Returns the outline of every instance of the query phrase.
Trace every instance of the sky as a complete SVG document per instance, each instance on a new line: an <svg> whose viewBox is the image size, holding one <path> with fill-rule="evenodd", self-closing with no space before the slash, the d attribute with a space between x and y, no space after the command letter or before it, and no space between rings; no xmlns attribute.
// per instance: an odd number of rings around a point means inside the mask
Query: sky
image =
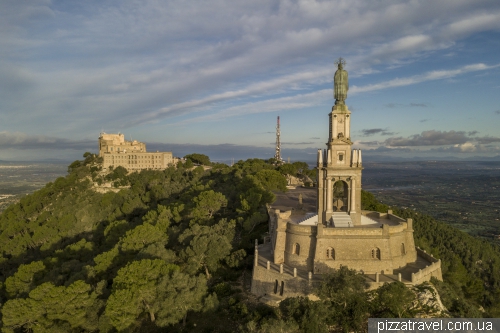
<svg viewBox="0 0 500 333"><path fill-rule="evenodd" d="M0 160L19 161L60 159L70 161L80 158L85 151L98 152L97 140L101 132L124 133L126 138L146 142L148 150L172 151L176 157L196 152L207 154L214 160L269 158L274 154L276 117L280 115L283 158L314 160L316 151L325 147L328 137L328 115L334 102L332 89L336 58L344 57L349 75L349 90L346 103L352 112L351 137L355 148L362 149L364 160L390 158L486 158L500 155L500 0L335 0L321 1L255 0L250 1L120 0L79 1L65 0L1 0L0 5Z"/></svg>

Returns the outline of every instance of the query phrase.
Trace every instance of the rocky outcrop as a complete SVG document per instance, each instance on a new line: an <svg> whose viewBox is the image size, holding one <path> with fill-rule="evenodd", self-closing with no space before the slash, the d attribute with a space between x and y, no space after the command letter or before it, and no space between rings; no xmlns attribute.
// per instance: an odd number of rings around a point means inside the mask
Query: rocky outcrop
<svg viewBox="0 0 500 333"><path fill-rule="evenodd" d="M445 317L449 317L448 310L444 306L441 301L440 297L437 291L433 285L427 282L417 285L412 287L412 291L417 295L416 299L413 304L413 308L415 312L415 318L426 318Z"/></svg>

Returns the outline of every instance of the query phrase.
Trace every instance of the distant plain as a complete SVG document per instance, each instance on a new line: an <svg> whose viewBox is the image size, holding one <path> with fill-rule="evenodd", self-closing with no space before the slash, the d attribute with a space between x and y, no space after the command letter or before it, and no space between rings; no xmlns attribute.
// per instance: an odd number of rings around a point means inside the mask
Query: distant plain
<svg viewBox="0 0 500 333"><path fill-rule="evenodd" d="M362 184L363 189L373 193L381 202L390 206L409 208L434 217L472 235L479 236L500 244L500 162L418 161L416 162L364 163ZM16 202L23 196L41 188L47 183L67 174L67 163L0 162L0 212L10 205Z"/></svg>
<svg viewBox="0 0 500 333"><path fill-rule="evenodd" d="M365 163L363 173L363 189L373 193L382 203L403 208L409 208L434 217L472 235L479 236L500 243L500 162L490 162L480 161L476 162L448 161L421 161L417 162Z"/></svg>
<svg viewBox="0 0 500 333"><path fill-rule="evenodd" d="M67 166L71 163L56 163L16 162L0 162L0 213L11 204L16 202L23 196L33 192L43 187L49 182L51 182L58 178L67 174Z"/></svg>

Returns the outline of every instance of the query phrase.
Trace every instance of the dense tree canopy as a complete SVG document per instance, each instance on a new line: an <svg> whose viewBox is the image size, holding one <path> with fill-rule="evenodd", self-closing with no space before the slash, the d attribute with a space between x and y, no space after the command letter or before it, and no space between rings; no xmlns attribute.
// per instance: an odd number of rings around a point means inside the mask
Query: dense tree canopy
<svg viewBox="0 0 500 333"><path fill-rule="evenodd" d="M75 161L68 167L69 175L60 178L5 210L0 216L0 277L3 330L7 332L20 330L39 332L128 331L151 331L187 321L189 313L212 310L218 304L217 295L210 290L211 281L217 281L251 259L247 254L253 248L253 239L263 231L255 229L267 220L265 204L272 202L275 197L271 190L285 189L286 180L273 167L256 160L240 162L234 167L211 163L207 155L193 154L186 157L196 163L213 166L206 172L202 167L188 168L183 164L163 170L146 170L130 173L124 168L118 167L105 173L101 170L99 157L86 152L84 161ZM107 181L121 189L104 193L97 192L96 187Z"/></svg>
<svg viewBox="0 0 500 333"><path fill-rule="evenodd" d="M197 164L209 166L211 165L210 159L207 155L195 153L184 156L185 159Z"/></svg>

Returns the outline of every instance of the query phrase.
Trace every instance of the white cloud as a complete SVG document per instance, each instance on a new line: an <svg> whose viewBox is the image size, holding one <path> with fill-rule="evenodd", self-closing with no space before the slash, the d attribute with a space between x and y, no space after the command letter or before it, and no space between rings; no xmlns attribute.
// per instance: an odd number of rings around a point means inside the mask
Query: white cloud
<svg viewBox="0 0 500 333"><path fill-rule="evenodd" d="M207 115L195 117L191 118L191 119L171 124L174 126L196 122L204 122L236 116L249 114L264 113L283 111L291 111L289 110L304 108L316 105L320 101L327 100L332 93L330 89L321 90L306 94L300 94L288 97L283 97L277 98L254 102L250 102L227 108L222 111Z"/></svg>
<svg viewBox="0 0 500 333"><path fill-rule="evenodd" d="M469 139L464 131L445 131L427 130L429 131L424 131L420 134L413 135L407 138L401 137L395 137L389 138L384 142L388 146L396 147L415 146L437 146L455 144L461 144L465 143Z"/></svg>
<svg viewBox="0 0 500 333"><path fill-rule="evenodd" d="M497 10L489 13L479 13L471 17L467 17L458 21L451 23L444 31L450 34L457 35L470 34L475 32L494 29L500 29L500 12L497 8Z"/></svg>
<svg viewBox="0 0 500 333"><path fill-rule="evenodd" d="M478 150L477 146L470 142L465 142L467 143L453 145L455 146L454 147L458 149L461 152L474 152Z"/></svg>
<svg viewBox="0 0 500 333"><path fill-rule="evenodd" d="M477 71L482 71L499 67L500 65L488 65L481 63L464 66L454 70L438 70L432 71L422 74L409 77L392 79L391 80L374 84L370 84L365 86L354 86L350 88L349 93L353 94L378 90L391 88L411 85L434 80L446 79L467 73Z"/></svg>
<svg viewBox="0 0 500 333"><path fill-rule="evenodd" d="M432 43L432 39L430 36L419 34L421 35L405 36L386 44L383 44L373 50L372 55L377 56L385 56L390 54L401 53L401 52L405 53L426 50Z"/></svg>
<svg viewBox="0 0 500 333"><path fill-rule="evenodd" d="M0 149L4 150L5 149L48 149L57 150L64 149L83 150L93 148L97 146L97 141L83 140L67 140L69 139L40 135L27 135L27 133L3 131L0 134Z"/></svg>
<svg viewBox="0 0 500 333"><path fill-rule="evenodd" d="M323 81L327 79L321 70L297 73L272 79L268 81L262 81L257 83L253 83L241 89L232 91L227 91L223 93L218 93L201 99L175 104L161 109L153 113L145 115L140 121L147 121L171 115L176 116L191 111L195 108L202 106L208 106L213 103L221 101L254 95L256 94L263 95L270 91L276 93L285 87L289 88L298 82L304 84L314 82ZM231 108L226 111L224 116L240 114L249 110L243 105L236 108ZM305 96L300 95L290 98L280 98L272 102L273 104L282 102L286 100L303 98ZM263 110L260 112L270 112L269 107L265 108L253 108L253 110ZM237 109L241 111L238 112L231 112ZM278 109L284 109L285 104ZM253 103L249 104L253 106L258 106ZM317 96L317 91L312 95Z"/></svg>

